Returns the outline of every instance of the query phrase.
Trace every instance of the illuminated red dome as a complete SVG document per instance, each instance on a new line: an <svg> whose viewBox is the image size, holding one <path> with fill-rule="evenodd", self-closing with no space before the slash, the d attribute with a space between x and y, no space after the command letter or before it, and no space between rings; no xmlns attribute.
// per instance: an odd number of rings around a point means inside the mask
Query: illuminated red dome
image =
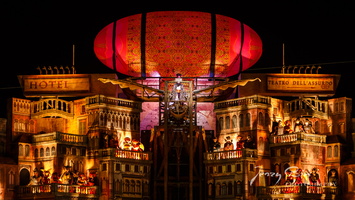
<svg viewBox="0 0 355 200"><path fill-rule="evenodd" d="M101 62L110 68L123 74L136 77L175 77L178 72L185 77L226 77L234 75L247 69L257 62L262 53L262 43L260 38L257 33L248 26L232 18L220 15L201 12L187 11L160 11L134 15L123 18L111 23L102 29L95 38L94 45L94 50L96 55Z"/></svg>

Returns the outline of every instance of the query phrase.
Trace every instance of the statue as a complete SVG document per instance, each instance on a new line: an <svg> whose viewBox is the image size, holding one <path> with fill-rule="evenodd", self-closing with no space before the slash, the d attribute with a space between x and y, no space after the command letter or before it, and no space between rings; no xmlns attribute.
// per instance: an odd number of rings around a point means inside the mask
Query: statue
<svg viewBox="0 0 355 200"><path fill-rule="evenodd" d="M177 74L177 78L175 78L175 82L176 82L173 87L172 96L172 100L175 101L186 100L182 98L184 98L185 91L184 93L184 87L182 83L181 83L182 81L181 74Z"/></svg>

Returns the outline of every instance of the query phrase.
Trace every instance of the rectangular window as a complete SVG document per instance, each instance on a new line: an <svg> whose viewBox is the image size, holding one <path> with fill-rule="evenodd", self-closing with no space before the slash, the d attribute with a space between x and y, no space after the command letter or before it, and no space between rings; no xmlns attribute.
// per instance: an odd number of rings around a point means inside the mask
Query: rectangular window
<svg viewBox="0 0 355 200"><path fill-rule="evenodd" d="M102 165L102 171L107 171L107 165L108 164L104 163Z"/></svg>
<svg viewBox="0 0 355 200"><path fill-rule="evenodd" d="M128 172L130 171L130 165L126 164L125 167L125 171Z"/></svg>
<svg viewBox="0 0 355 200"><path fill-rule="evenodd" d="M121 165L117 163L115 165L115 171L120 171L121 169Z"/></svg>

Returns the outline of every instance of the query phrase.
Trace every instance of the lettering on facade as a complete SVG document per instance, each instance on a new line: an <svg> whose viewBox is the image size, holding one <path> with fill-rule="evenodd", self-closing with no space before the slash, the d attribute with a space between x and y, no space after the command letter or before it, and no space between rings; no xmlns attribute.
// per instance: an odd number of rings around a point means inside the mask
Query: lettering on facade
<svg viewBox="0 0 355 200"><path fill-rule="evenodd" d="M89 83L89 78L85 77L81 78L30 78L24 79L24 92L48 92L52 93L63 92L87 91L89 91L90 81Z"/></svg>
<svg viewBox="0 0 355 200"><path fill-rule="evenodd" d="M332 77L319 77L321 78L315 77L317 78L309 77L275 77L269 76L271 77L267 77L267 89L270 90L278 90L291 91L289 90L298 91L333 91L334 89L334 78Z"/></svg>

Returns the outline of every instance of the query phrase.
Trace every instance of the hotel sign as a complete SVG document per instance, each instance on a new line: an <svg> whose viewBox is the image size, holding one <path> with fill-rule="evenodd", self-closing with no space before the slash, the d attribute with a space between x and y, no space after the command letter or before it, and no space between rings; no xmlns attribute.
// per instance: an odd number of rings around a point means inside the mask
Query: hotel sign
<svg viewBox="0 0 355 200"><path fill-rule="evenodd" d="M21 76L23 90L25 94L40 95L38 94L45 95L51 95L66 96L73 93L85 93L90 91L90 76L83 74L63 74L61 75L31 75Z"/></svg>
<svg viewBox="0 0 355 200"><path fill-rule="evenodd" d="M275 76L268 76L267 79L267 88L268 90L277 91L284 91L305 92L329 92L334 91L335 83L334 77L330 76L326 77L293 77L287 76L289 77Z"/></svg>

